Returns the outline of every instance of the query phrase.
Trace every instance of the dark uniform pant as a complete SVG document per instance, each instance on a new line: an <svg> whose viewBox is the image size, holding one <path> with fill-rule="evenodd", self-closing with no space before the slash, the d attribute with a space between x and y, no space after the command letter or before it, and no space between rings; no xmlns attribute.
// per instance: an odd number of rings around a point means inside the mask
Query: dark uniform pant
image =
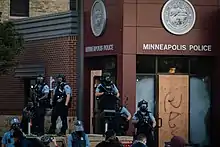
<svg viewBox="0 0 220 147"><path fill-rule="evenodd" d="M127 119L121 116L117 116L113 118L111 122L110 120L109 127L109 128L113 129L116 133L117 136L121 136L125 135L127 130L128 130L129 124L128 124L129 122L125 120Z"/></svg>
<svg viewBox="0 0 220 147"><path fill-rule="evenodd" d="M36 119L34 119L34 125L36 125L36 133L44 134L44 128L45 114L45 107L44 106L40 106L36 108Z"/></svg>
<svg viewBox="0 0 220 147"><path fill-rule="evenodd" d="M52 112L51 122L52 124L50 130L51 130L55 131L56 129L56 122L58 117L60 116L62 122L62 126L61 131L62 133L66 133L67 127L68 127L67 124L68 108L68 107L61 103L57 103Z"/></svg>

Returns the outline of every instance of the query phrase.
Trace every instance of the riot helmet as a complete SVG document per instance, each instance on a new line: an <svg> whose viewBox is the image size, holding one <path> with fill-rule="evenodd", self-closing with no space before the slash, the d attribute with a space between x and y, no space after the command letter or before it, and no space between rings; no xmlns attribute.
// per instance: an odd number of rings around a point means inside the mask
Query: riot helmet
<svg viewBox="0 0 220 147"><path fill-rule="evenodd" d="M138 103L138 108L141 110L139 111L146 112L148 111L148 102L144 100L143 100L139 102Z"/></svg>
<svg viewBox="0 0 220 147"><path fill-rule="evenodd" d="M83 132L84 130L84 129L82 121L77 120L74 124L75 130L77 132Z"/></svg>
<svg viewBox="0 0 220 147"><path fill-rule="evenodd" d="M40 84L44 82L44 77L42 75L38 75L37 78L37 84Z"/></svg>
<svg viewBox="0 0 220 147"><path fill-rule="evenodd" d="M108 85L112 83L111 74L109 73L103 73L102 78L102 82L103 80L104 84Z"/></svg>
<svg viewBox="0 0 220 147"><path fill-rule="evenodd" d="M63 74L59 74L56 78L57 78L57 83L60 84L64 82L66 82L65 76Z"/></svg>
<svg viewBox="0 0 220 147"><path fill-rule="evenodd" d="M75 131L78 137L83 137L84 128L83 125L82 121L76 120L78 121L74 122Z"/></svg>
<svg viewBox="0 0 220 147"><path fill-rule="evenodd" d="M15 118L12 118L10 122L11 128L12 129L14 130L20 128L20 121L18 117L13 117Z"/></svg>

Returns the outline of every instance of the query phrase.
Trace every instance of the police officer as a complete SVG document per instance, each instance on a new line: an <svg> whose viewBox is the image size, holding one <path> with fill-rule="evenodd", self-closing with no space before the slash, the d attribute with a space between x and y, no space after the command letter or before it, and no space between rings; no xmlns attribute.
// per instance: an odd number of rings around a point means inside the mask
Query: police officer
<svg viewBox="0 0 220 147"><path fill-rule="evenodd" d="M44 134L44 121L45 113L45 109L47 105L48 100L49 102L49 96L48 98L50 90L48 85L46 84L43 76L41 75L40 74L37 78L37 83L34 87L34 89L36 93L35 107L36 109L36 122L34 122L36 125L36 131L37 135L41 136L42 135Z"/></svg>
<svg viewBox="0 0 220 147"><path fill-rule="evenodd" d="M153 132L153 130L156 125L156 121L154 117L151 112L148 111L148 102L147 102L144 100L143 100L139 102L138 105L139 110L136 112L135 113L132 119L132 122L137 130L136 135L136 136L142 133L143 135L144 133L147 137L147 145L150 147L152 147L154 143Z"/></svg>
<svg viewBox="0 0 220 147"><path fill-rule="evenodd" d="M62 125L61 132L58 133L59 136L65 135L66 134L67 126L67 121L68 111L69 103L71 99L72 93L72 91L69 85L66 83L65 76L60 74L57 78L57 85L54 90L53 95L53 109L52 113L51 122L52 123L49 132L49 134L55 134L56 126L56 122L59 115L62 121Z"/></svg>
<svg viewBox="0 0 220 147"><path fill-rule="evenodd" d="M91 144L90 143L88 135L84 132L84 128L82 123L81 121L78 121L74 122L74 125L75 131L70 134L67 139L67 146L70 147L90 147Z"/></svg>
<svg viewBox="0 0 220 147"><path fill-rule="evenodd" d="M115 124L114 127L115 127L114 129L116 133L118 136L122 135L126 135L126 131L128 130L129 126L129 120L131 119L131 115L129 111L128 112L127 108L122 105L121 104L120 99L117 100L116 109L116 116L113 120L113 124Z"/></svg>
<svg viewBox="0 0 220 147"><path fill-rule="evenodd" d="M11 119L10 123L11 127L9 131L5 132L2 139L2 147L14 147L15 140L14 140L13 136L13 132L18 129L20 129L20 119L19 121L18 117L15 117Z"/></svg>
<svg viewBox="0 0 220 147"><path fill-rule="evenodd" d="M22 117L21 126L23 132L27 134L28 132L28 122L32 120L33 123L32 124L32 131L35 132L36 132L36 124L33 124L36 122L37 121L33 119L36 119L36 113L35 109L33 105L33 102L28 102L27 107L24 108L22 113Z"/></svg>
<svg viewBox="0 0 220 147"><path fill-rule="evenodd" d="M108 95L116 95L114 96L119 97L120 95L118 90L114 83L112 81L109 73L105 73L102 75L101 82L98 86L97 86L95 94L96 97L99 97L105 94Z"/></svg>

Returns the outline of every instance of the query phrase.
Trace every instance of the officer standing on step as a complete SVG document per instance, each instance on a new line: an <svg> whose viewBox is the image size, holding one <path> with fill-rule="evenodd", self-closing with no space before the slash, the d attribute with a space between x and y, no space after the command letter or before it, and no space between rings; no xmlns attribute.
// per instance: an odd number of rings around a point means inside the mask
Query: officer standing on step
<svg viewBox="0 0 220 147"><path fill-rule="evenodd" d="M148 111L148 102L144 100L138 102L138 106L139 110L136 112L135 113L132 119L132 122L134 126L136 129L136 134L134 135L138 136L140 134L145 134L143 135L147 136L147 146L150 147L154 147L154 129L156 125L156 121L154 117L150 111Z"/></svg>
<svg viewBox="0 0 220 147"><path fill-rule="evenodd" d="M56 122L59 115L62 121L62 125L61 132L60 131L58 135L61 136L66 134L67 126L67 121L68 111L69 103L71 99L72 93L71 87L66 83L65 76L60 74L57 78L57 85L54 90L53 95L53 109L52 113L51 122L52 123L49 132L49 134L55 134L56 126Z"/></svg>
<svg viewBox="0 0 220 147"><path fill-rule="evenodd" d="M45 110L47 103L48 101L49 103L49 87L45 82L44 76L40 75L37 78L37 83L34 87L34 92L36 96L33 97L36 98L32 101L34 101L34 106L36 109L36 119L33 120L37 121L32 123L36 124L36 129L34 133L38 133L36 134L40 136L43 135L44 135L44 124Z"/></svg>
<svg viewBox="0 0 220 147"><path fill-rule="evenodd" d="M113 95L117 97L119 97L120 96L119 91L115 84L113 83L111 78L110 73L103 73L101 80L101 82L97 87L95 93L95 95L96 97L100 97L104 95Z"/></svg>

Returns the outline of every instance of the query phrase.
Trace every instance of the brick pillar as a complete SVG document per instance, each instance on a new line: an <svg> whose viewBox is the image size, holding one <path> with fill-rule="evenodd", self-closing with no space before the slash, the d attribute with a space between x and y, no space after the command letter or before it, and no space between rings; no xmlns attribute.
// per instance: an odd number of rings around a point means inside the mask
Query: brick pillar
<svg viewBox="0 0 220 147"><path fill-rule="evenodd" d="M121 93L121 98L123 102L123 104L127 104L127 107L130 113L133 115L135 111L136 97L136 55L123 54L118 56L118 78L120 83ZM129 129L128 134L131 135L132 135L133 130L134 130L132 125L131 123Z"/></svg>

